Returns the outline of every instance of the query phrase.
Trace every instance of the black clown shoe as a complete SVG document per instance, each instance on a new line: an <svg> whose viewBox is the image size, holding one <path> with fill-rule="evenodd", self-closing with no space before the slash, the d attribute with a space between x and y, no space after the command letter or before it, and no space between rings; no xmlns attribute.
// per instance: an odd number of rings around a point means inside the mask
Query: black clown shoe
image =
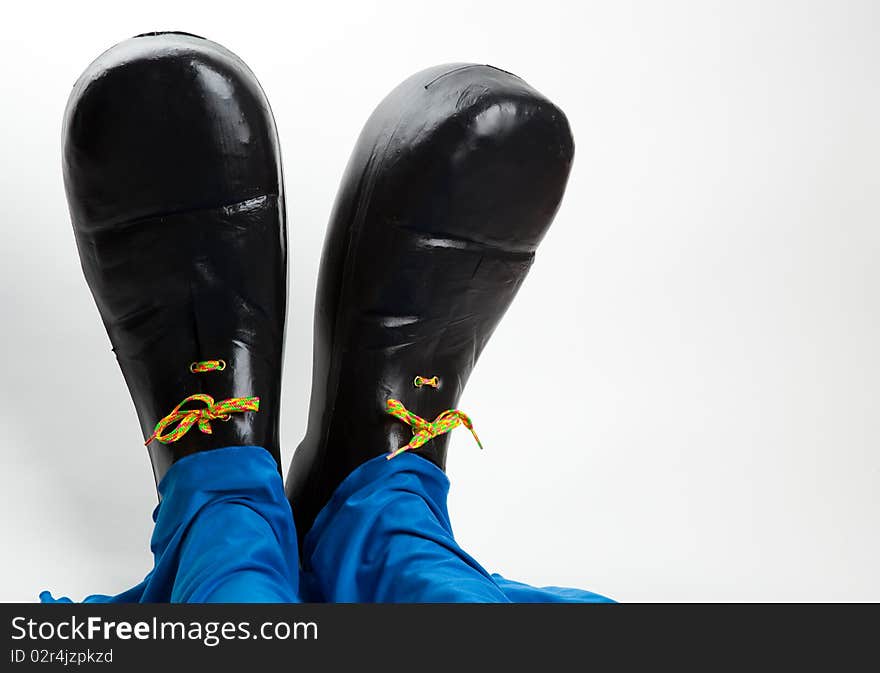
<svg viewBox="0 0 880 673"><path fill-rule="evenodd" d="M251 71L238 57L214 42L181 33L151 33L122 42L101 55L76 82L65 112L63 131L63 173L80 261L135 405L157 483L177 458L199 451L233 445L262 445L279 461L279 402L287 284L287 248L279 144L268 101Z"/></svg>
<svg viewBox="0 0 880 673"><path fill-rule="evenodd" d="M444 468L449 428L462 424L471 428L469 418L454 409L478 357L528 272L537 247L553 219L564 192L573 158L573 141L565 114L520 78L487 65L447 65L425 70L402 83L379 105L362 131L342 181L325 241L316 297L313 377L308 430L294 457L285 485L301 535L305 533L338 484L358 465L376 456L410 449Z"/></svg>

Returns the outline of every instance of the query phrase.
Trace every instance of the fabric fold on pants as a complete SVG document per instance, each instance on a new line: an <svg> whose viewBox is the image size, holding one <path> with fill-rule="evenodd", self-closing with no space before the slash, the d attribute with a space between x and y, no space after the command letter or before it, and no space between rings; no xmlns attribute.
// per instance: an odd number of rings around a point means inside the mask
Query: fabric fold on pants
<svg viewBox="0 0 880 673"><path fill-rule="evenodd" d="M449 481L445 473L431 462L416 455L405 453L391 460L381 456L364 463L346 478L320 513L303 542L302 591L309 601L346 602L413 602L430 603L475 602L481 603L526 602L607 603L613 600L589 591L556 587L536 588L489 573L457 544L454 538L447 508Z"/></svg>
<svg viewBox="0 0 880 673"><path fill-rule="evenodd" d="M238 603L299 602L299 576L297 538L291 511L275 461L267 451L257 446L237 446L196 453L176 461L159 485L160 503L152 513L155 526L151 544L155 566L140 584L118 595L91 595L84 600L88 603L179 602L197 603L218 602ZM41 602L70 602L68 598L54 599L48 591L40 595Z"/></svg>

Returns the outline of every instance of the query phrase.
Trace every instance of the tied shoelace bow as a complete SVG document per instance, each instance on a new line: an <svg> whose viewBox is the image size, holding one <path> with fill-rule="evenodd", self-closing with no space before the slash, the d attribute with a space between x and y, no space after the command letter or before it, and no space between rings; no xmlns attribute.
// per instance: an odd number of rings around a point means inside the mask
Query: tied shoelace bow
<svg viewBox="0 0 880 673"><path fill-rule="evenodd" d="M434 421L429 421L406 409L401 401L394 399L387 399L386 412L412 427L413 436L409 443L386 456L387 461L411 449L417 449L432 439L448 432L461 425L470 430L479 447L483 449L482 445L469 417L463 412L452 409L444 411L436 417Z"/></svg>
<svg viewBox="0 0 880 673"><path fill-rule="evenodd" d="M148 445L154 440L167 444L180 440L195 424L203 434L212 434L211 420L227 421L231 418L230 414L259 410L260 397L240 397L217 401L207 394L194 394L185 398L166 416L157 423L152 434L143 444ZM226 367L225 360L207 360L191 363L190 371L195 374L213 371L223 371ZM191 402L201 402L206 406L199 408L181 408ZM176 423L172 430L165 431Z"/></svg>
<svg viewBox="0 0 880 673"><path fill-rule="evenodd" d="M213 398L206 394L195 394L186 398L175 407L172 412L158 422L151 436L145 442L145 446L154 440L166 444L175 442L188 432L192 426L197 425L201 433L212 434L210 421L214 420L229 421L231 413L236 413L250 411L259 411L259 397L250 397L232 398L215 402ZM203 402L206 406L202 408L188 409L181 409L186 404L194 401ZM176 427L164 434L167 427L177 422Z"/></svg>

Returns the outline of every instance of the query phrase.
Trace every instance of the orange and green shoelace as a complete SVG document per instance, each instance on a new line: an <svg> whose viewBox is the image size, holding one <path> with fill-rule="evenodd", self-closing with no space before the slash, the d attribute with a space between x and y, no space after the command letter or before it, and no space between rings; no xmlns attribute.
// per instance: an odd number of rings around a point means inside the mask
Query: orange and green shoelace
<svg viewBox="0 0 880 673"><path fill-rule="evenodd" d="M439 388L439 378L435 376L428 378L420 376L416 376L413 381L413 385L418 388L427 385L435 388Z"/></svg>
<svg viewBox="0 0 880 673"><path fill-rule="evenodd" d="M469 417L463 412L453 409L446 410L439 414L433 421L429 421L408 410L401 401L394 399L388 399L386 405L386 412L410 426L413 432L413 436L409 443L386 456L387 461L404 452L413 449L417 449L432 439L448 432L461 425L470 430L479 447L483 447ZM435 376L431 378L416 376L414 380L414 386L430 385L436 389L439 385L439 379Z"/></svg>
<svg viewBox="0 0 880 673"><path fill-rule="evenodd" d="M226 361L222 360L210 360L190 363L190 371L193 373L203 373L211 371L223 371L226 367Z"/></svg>
<svg viewBox="0 0 880 673"><path fill-rule="evenodd" d="M143 444L148 445L155 440L165 444L176 442L195 425L204 434L212 434L211 421L215 420L226 421L230 420L230 414L259 410L260 397L239 397L216 401L208 394L194 394L185 398L167 415L157 423L151 435ZM190 366L191 373L202 373L212 371L222 371L227 367L224 360L208 360L199 362L193 362ZM192 402L200 402L206 406L194 408L182 408Z"/></svg>

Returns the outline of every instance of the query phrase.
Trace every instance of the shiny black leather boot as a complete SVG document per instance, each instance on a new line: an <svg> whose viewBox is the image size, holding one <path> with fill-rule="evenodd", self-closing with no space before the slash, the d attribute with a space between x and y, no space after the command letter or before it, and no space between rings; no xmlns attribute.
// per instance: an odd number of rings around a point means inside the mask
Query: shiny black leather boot
<svg viewBox="0 0 880 673"><path fill-rule="evenodd" d="M91 64L75 84L66 109L63 126L63 171L70 212L83 271L98 307L135 406L157 483L176 459L198 451L234 445L262 445L279 461L278 423L287 280L287 247L279 145L269 104L254 75L238 57L216 43L185 33L153 33L130 39L112 47Z"/></svg>
<svg viewBox="0 0 880 673"><path fill-rule="evenodd" d="M300 534L304 535L339 483L364 461L409 446L417 429L401 420L407 410L426 422L466 421L454 415L437 418L443 411L454 409L480 353L529 270L536 249L556 213L565 188L573 156L573 141L565 114L516 75L483 65L445 65L420 72L397 87L377 108L362 131L342 181L324 245L316 299L313 376L308 431L293 458L286 485ZM444 468L448 434L435 435L435 424L412 450ZM526 407L510 410L511 415L526 413Z"/></svg>

